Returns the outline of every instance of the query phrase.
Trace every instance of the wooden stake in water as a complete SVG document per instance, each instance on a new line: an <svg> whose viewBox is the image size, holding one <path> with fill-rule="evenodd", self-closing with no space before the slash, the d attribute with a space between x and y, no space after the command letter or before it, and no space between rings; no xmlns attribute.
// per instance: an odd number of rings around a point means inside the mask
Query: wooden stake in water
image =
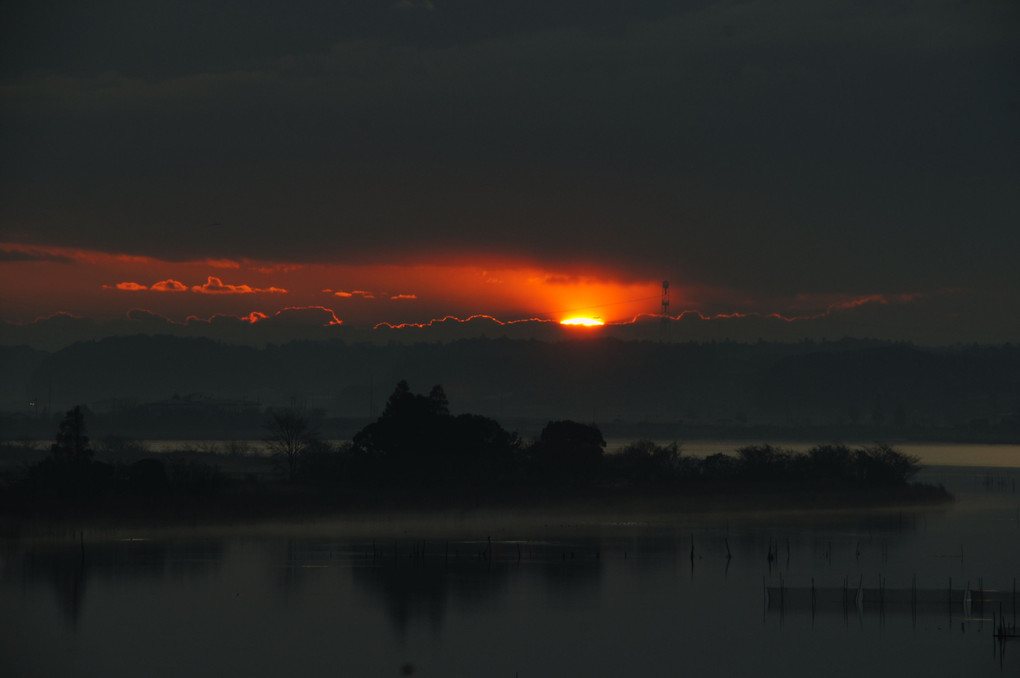
<svg viewBox="0 0 1020 678"><path fill-rule="evenodd" d="M782 613L785 608L785 584L783 576L781 571L779 575L780 585L780 609Z"/></svg>
<svg viewBox="0 0 1020 678"><path fill-rule="evenodd" d="M948 586L948 605L950 620L952 617L952 579L950 575Z"/></svg>
<svg viewBox="0 0 1020 678"><path fill-rule="evenodd" d="M916 626L917 604L916 579L916 573L912 575L911 598L911 612L913 624Z"/></svg>

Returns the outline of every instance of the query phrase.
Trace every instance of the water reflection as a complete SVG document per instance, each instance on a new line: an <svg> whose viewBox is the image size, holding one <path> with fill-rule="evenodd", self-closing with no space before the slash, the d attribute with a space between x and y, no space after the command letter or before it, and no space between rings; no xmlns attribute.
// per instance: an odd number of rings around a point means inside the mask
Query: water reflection
<svg viewBox="0 0 1020 678"><path fill-rule="evenodd" d="M280 564L273 569L273 579L278 587L286 593L293 593L313 576L317 570L326 569L333 565L332 554L336 547L332 542L305 539L294 537L289 537L282 540L270 541L262 544L264 562Z"/></svg>
<svg viewBox="0 0 1020 678"><path fill-rule="evenodd" d="M403 635L415 621L425 618L436 632L442 629L446 611L450 607L461 609L480 609L497 604L510 585L526 575L540 580L548 596L566 600L579 594L596 595L599 581L601 540L595 539L537 542L520 539L490 540L450 540L438 542L395 542L382 548L375 546L371 558L352 563L351 573L356 587L378 598L396 630Z"/></svg>
<svg viewBox="0 0 1020 678"><path fill-rule="evenodd" d="M0 657L18 660L6 675L215 675L212 667L252 675L328 673L341 667L352 675L397 675L402 664L413 664L417 675L674 675L680 669L692 675L812 675L821 666L829 676L856 676L882 665L886 673L993 675L1017 671L1016 645L995 635L995 614L1013 614L1012 586L1020 568L1020 507L1008 481L981 484L979 477L962 477L970 488L955 505L924 510L676 516L672 521L619 524L579 520L568 525L500 526L489 534L467 526L445 528L445 533L390 528L386 535L365 528L352 537L333 525L310 525L208 534L152 534L143 539L85 531L83 559L80 537L0 542L0 602L6 618L19 619L0 640ZM168 658L157 671L140 663L153 656ZM276 658L283 638L287 657Z"/></svg>
<svg viewBox="0 0 1020 678"><path fill-rule="evenodd" d="M421 619L427 620L435 631L441 630L448 605L482 606L495 600L511 575L512 564L465 558L446 562L409 560L383 561L367 567L356 567L352 569L353 581L357 587L377 598L396 630L403 636L410 624Z"/></svg>
<svg viewBox="0 0 1020 678"><path fill-rule="evenodd" d="M3 577L5 581L18 581L23 585L29 585L40 582L50 585L55 595L58 607L68 621L73 625L77 623L80 616L86 583L86 565L81 553L73 550L62 549L57 551L31 551L21 556L4 557Z"/></svg>
<svg viewBox="0 0 1020 678"><path fill-rule="evenodd" d="M185 585L189 578L201 576L216 570L221 560L223 544L219 541L192 541L168 542L137 538L120 539L113 541L87 541L83 532L73 537L36 544L7 544L3 552L0 574L5 585L17 583L23 586L49 585L55 594L58 607L72 626L79 622L87 588L98 579L122 582L144 578L173 581Z"/></svg>

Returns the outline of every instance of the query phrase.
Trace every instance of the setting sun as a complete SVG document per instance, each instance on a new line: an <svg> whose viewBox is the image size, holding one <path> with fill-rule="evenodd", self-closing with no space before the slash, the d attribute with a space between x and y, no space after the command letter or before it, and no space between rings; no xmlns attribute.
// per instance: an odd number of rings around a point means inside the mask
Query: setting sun
<svg viewBox="0 0 1020 678"><path fill-rule="evenodd" d="M604 325L604 321L596 318L578 317L576 318L567 319L561 321L561 324L575 326L600 326Z"/></svg>

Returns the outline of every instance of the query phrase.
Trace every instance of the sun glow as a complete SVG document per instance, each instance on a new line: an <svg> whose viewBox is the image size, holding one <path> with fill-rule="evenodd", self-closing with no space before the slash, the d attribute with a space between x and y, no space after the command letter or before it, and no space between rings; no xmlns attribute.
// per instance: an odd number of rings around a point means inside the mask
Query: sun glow
<svg viewBox="0 0 1020 678"><path fill-rule="evenodd" d="M437 263L365 264L314 263L198 257L180 261L88 250L9 243L0 239L0 280L24 280L17 301L0 299L0 319L24 323L63 309L101 320L120 319L131 309L139 306L180 323L192 316L203 318L226 315L251 320L253 310L271 317L285 307L328 307L349 327L419 325L433 319L487 316L506 322L530 319L582 328L620 323L656 308L660 293L658 280L621 280L615 270L595 266L553 269L525 259L464 255Z"/></svg>

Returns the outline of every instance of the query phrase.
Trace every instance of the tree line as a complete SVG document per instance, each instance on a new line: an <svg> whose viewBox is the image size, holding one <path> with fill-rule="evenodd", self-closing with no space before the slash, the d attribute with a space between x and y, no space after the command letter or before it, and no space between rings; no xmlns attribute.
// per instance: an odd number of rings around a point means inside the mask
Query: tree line
<svg viewBox="0 0 1020 678"><path fill-rule="evenodd" d="M683 455L679 444L638 440L613 453L606 453L606 442L598 426L566 420L548 422L537 439L526 442L491 418L473 414L452 415L442 386L434 386L428 395L412 393L406 381L400 381L379 418L356 434L351 442L333 447L316 439L309 419L292 410L272 415L270 448L286 460L291 480L322 483L358 483L430 486L591 486L680 485L701 481L776 482L854 486L904 486L919 471L919 460L883 444L854 448L838 444L819 445L801 453L766 444L739 447L733 455L717 454L702 458Z"/></svg>
<svg viewBox="0 0 1020 678"><path fill-rule="evenodd" d="M853 488L905 486L919 469L918 459L883 445L853 448L842 445L819 445L802 454L767 444L744 446L731 455L717 454L702 458L684 455L679 444L638 440L613 453L606 453L606 442L598 426L567 420L550 421L535 440L525 441L490 418L474 414L452 415L443 386L434 386L428 394L414 394L405 380L400 382L388 399L382 414L348 441L337 444L319 439L311 418L295 408L269 412L265 444L277 460L284 485L332 490L444 490L444 494L529 488L578 489L658 487L672 492L702 484L725 483L733 489L754 482L806 488L830 487ZM76 406L62 421L48 457L27 469L16 485L31 496L83 501L109 495L161 496L215 494L229 487L228 479L216 466L194 460L165 463L156 455L126 465L96 461L86 433L83 410Z"/></svg>

